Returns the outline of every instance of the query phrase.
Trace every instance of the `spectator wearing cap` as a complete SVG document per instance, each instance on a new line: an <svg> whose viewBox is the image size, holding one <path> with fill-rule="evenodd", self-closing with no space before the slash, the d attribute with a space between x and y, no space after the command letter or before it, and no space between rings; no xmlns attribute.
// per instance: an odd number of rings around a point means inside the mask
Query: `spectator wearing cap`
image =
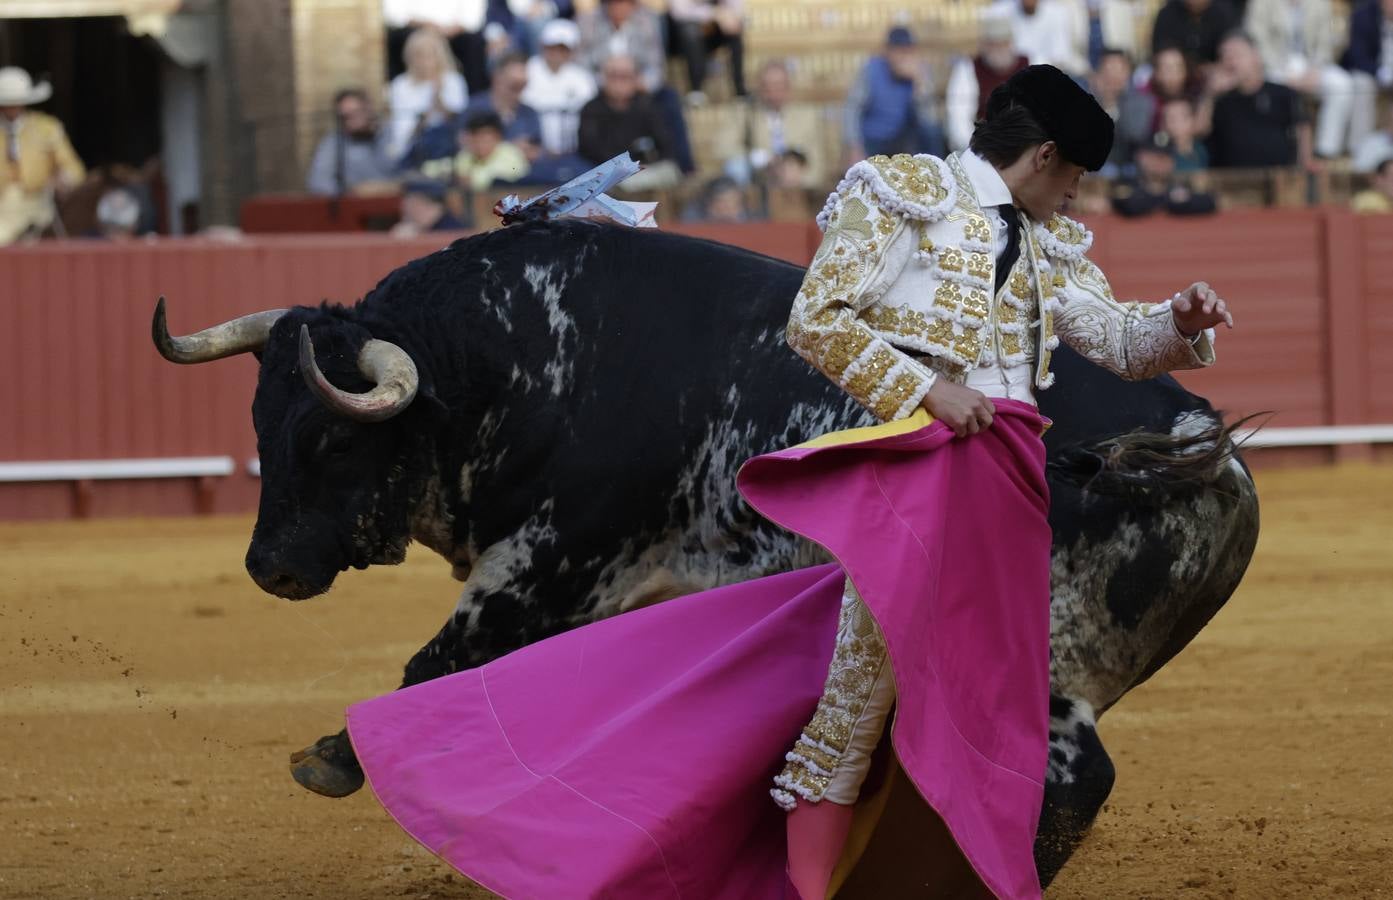
<svg viewBox="0 0 1393 900"><path fill-rule="evenodd" d="M1113 182L1111 198L1112 208L1120 215L1132 218L1145 216L1162 211L1175 215L1198 215L1214 213L1218 208L1213 194L1198 189L1185 177L1178 174L1171 146L1163 134L1158 134L1154 139L1136 148L1136 173L1130 177Z"/></svg>
<svg viewBox="0 0 1393 900"><path fill-rule="evenodd" d="M632 191L663 190L674 187L681 181L681 170L673 160L673 145L661 113L650 96L640 88L640 76L637 64L632 57L617 55L606 61L602 70L599 94L581 110L578 143L580 155L594 166L627 151L646 166L644 170L626 180L621 188Z"/></svg>
<svg viewBox="0 0 1393 900"><path fill-rule="evenodd" d="M724 165L727 175L743 185L757 180L786 186L784 177L771 178L770 167L790 153L797 153L802 162L798 169L799 179L796 185L807 188L825 188L832 173L826 159L824 135L827 125L821 110L813 105L793 101L791 73L787 61L776 59L766 62L758 73L753 101L737 107L717 137L717 152Z"/></svg>
<svg viewBox="0 0 1393 900"><path fill-rule="evenodd" d="M1393 157L1383 159L1377 168L1370 188L1355 195L1351 202L1351 209L1357 213L1378 213L1382 214L1393 213Z"/></svg>
<svg viewBox="0 0 1393 900"><path fill-rule="evenodd" d="M1217 62L1219 46L1224 37L1240 25L1239 17L1227 0L1167 0L1157 13L1152 32L1152 55L1163 48L1172 47L1179 49L1192 69L1211 66Z"/></svg>
<svg viewBox="0 0 1393 900"><path fill-rule="evenodd" d="M561 18L568 20L574 15L575 9L573 0L488 0L487 23L485 27L486 44L498 44L500 39L507 48L531 56L539 51L541 31L551 22Z"/></svg>
<svg viewBox="0 0 1393 900"><path fill-rule="evenodd" d="M308 192L331 197L360 193L379 193L383 187L392 185L393 167L386 144L386 133L378 127L367 93L358 87L338 91L334 99L335 129L319 141L311 161L306 180Z"/></svg>
<svg viewBox="0 0 1393 900"><path fill-rule="evenodd" d="M1220 65L1211 78L1210 89L1219 95L1214 99L1209 145L1211 165L1216 168L1248 168L1281 167L1312 164L1311 129L1299 94L1287 87L1266 80L1262 58L1250 38L1241 33L1234 33L1221 42Z"/></svg>
<svg viewBox="0 0 1393 900"><path fill-rule="evenodd" d="M143 212L140 200L129 190L123 187L114 187L107 190L101 195L96 208L96 231L94 236L110 241L127 241L136 237L140 231L140 222Z"/></svg>
<svg viewBox="0 0 1393 900"><path fill-rule="evenodd" d="M996 14L1005 16L1011 21L1015 49L1033 65L1043 64L1053 65L1083 84L1090 73L1088 58L1088 29L1086 11L1079 0L1003 0L992 9Z"/></svg>
<svg viewBox="0 0 1393 900"><path fill-rule="evenodd" d="M393 160L402 157L418 137L431 127L444 123L464 110L470 94L443 35L432 29L423 28L414 31L406 41L404 52L407 70L392 80L389 90L390 119L388 153Z"/></svg>
<svg viewBox="0 0 1393 900"><path fill-rule="evenodd" d="M420 179L406 182L403 186L400 209L401 218L392 230L393 236L401 238L413 237L432 232L462 230L467 226L450 212L446 205L446 186L436 180Z"/></svg>
<svg viewBox="0 0 1393 900"><path fill-rule="evenodd" d="M541 53L528 61L526 71L526 87L521 96L522 102L537 111L540 121L542 146L547 154L559 155L576 153L580 109L596 95L598 89L592 74L574 60L580 37L579 26L567 19L552 19L540 32Z"/></svg>
<svg viewBox="0 0 1393 900"><path fill-rule="evenodd" d="M976 123L984 116L987 99L994 89L1029 64L1028 59L1016 51L1010 18L999 10L988 9L983 13L979 27L979 52L975 57L958 59L953 65L947 85L945 122L948 147L956 152L966 149Z"/></svg>
<svg viewBox="0 0 1393 900"><path fill-rule="evenodd" d="M914 35L905 27L895 27L888 32L884 51L868 60L849 89L844 112L843 133L849 157L855 159L882 154L911 153L944 154L943 139L932 76Z"/></svg>
<svg viewBox="0 0 1393 900"><path fill-rule="evenodd" d="M61 123L55 118L31 108L51 97L51 86L46 82L35 85L27 71L14 67L0 68L0 137L4 144L0 159L0 247L27 236L36 236L55 223L57 214L54 198L64 196L84 181L86 169L72 147Z"/></svg>
<svg viewBox="0 0 1393 900"><path fill-rule="evenodd" d="M747 95L744 77L744 0L670 0L669 11L677 42L687 65L690 96L697 104L704 101L703 91L709 55L721 47L729 47L732 90L738 98Z"/></svg>
<svg viewBox="0 0 1393 900"><path fill-rule="evenodd" d="M503 123L497 113L486 110L467 115L458 138L460 151L453 159L435 160L425 164L421 171L424 176L440 181L463 184L475 191L484 191L501 182L511 183L524 179L529 173L529 161L525 151L506 139Z"/></svg>
<svg viewBox="0 0 1393 900"><path fill-rule="evenodd" d="M1336 64L1335 49L1334 9L1330 0L1248 0L1245 28L1252 37L1271 80L1320 101L1315 127L1314 148L1318 155L1328 158L1340 156L1363 141L1374 129L1376 113L1376 85L1373 77L1361 71L1349 72Z"/></svg>

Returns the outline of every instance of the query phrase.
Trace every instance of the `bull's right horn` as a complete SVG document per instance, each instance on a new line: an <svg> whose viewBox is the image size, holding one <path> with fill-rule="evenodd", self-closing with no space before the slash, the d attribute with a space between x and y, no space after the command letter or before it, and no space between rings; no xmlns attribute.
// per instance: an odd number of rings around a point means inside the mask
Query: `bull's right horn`
<svg viewBox="0 0 1393 900"><path fill-rule="evenodd" d="M264 346L272 326L288 309L272 309L240 317L185 336L171 336L166 325L165 298L160 296L152 322L152 337L157 350L166 360L181 364L192 364L206 362L242 353L260 351Z"/></svg>

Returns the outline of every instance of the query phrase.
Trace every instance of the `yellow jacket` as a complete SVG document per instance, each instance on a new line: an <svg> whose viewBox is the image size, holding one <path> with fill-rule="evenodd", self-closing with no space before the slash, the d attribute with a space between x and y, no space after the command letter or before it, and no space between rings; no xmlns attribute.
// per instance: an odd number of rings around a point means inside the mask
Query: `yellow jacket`
<svg viewBox="0 0 1393 900"><path fill-rule="evenodd" d="M85 168L72 147L60 120L40 112L26 111L12 125L18 127L18 163L11 162L6 147L0 144L0 191L16 183L26 193L42 192L55 178L70 186L78 185L85 177ZM0 139L9 140L4 127L0 127Z"/></svg>

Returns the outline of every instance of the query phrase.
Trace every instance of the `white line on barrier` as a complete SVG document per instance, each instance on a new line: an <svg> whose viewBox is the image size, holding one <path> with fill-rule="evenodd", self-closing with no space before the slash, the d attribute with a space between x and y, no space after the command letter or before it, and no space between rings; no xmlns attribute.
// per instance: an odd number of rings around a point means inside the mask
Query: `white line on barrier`
<svg viewBox="0 0 1393 900"><path fill-rule="evenodd" d="M232 474L236 466L231 456L149 458L139 459L38 461L26 462L0 462L0 482L36 482L194 477L218 477Z"/></svg>

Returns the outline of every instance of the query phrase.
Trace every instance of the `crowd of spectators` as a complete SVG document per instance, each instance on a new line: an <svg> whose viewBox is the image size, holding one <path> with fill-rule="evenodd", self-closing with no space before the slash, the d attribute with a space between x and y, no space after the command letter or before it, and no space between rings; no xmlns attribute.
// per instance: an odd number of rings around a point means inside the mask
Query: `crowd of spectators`
<svg viewBox="0 0 1393 900"><path fill-rule="evenodd" d="M1347 34L1337 30L1332 0L1166 0L1152 21L1150 47L1138 46L1138 5L1132 0L999 0L982 8L977 52L937 68L912 29L896 26L848 83L840 117L795 99L796 61L768 60L755 74L747 97L744 61L745 14L742 0L668 0L662 13L651 0L600 0L588 13L554 0L477 0L454 3L444 18L430 0L386 0L393 76L385 134L374 132L364 93L347 91L336 99L337 128L318 149L308 185L317 193L373 192L389 177L426 179L479 192L505 184L553 185L627 150L647 167L625 186L634 191L665 191L689 184L683 216L738 221L768 212L756 189L813 193L827 189L850 161L874 154L963 150L992 90L1026 65L1051 62L1091 90L1117 125L1115 146L1102 173L1111 187L1085 201L1084 213L1109 207L1124 215L1208 213L1218 207L1211 170L1283 168L1318 173L1330 160L1347 159L1356 170L1371 171L1393 156L1393 136L1376 128L1380 92L1393 90L1393 0L1355 0ZM705 103L713 58L720 59L731 84L718 126L707 142L719 166L690 182L696 170L686 118ZM825 137L840 118L840 158ZM686 77L681 85L669 83L669 57Z"/></svg>
<svg viewBox="0 0 1393 900"><path fill-rule="evenodd" d="M1352 0L1345 29L1331 0L1165 0L1150 25L1150 46L1138 45L1137 0L997 0L981 7L977 51L942 63L909 27L895 26L847 83L840 110L798 99L799 60L768 60L752 73L752 91L746 93L744 0L459 0L384 0L389 75L382 112L372 108L375 91L346 87L333 99L333 124L315 148L305 182L310 193L328 197L400 194L405 230L473 224L469 197L521 185L552 187L626 150L646 165L622 190L678 192L683 216L738 221L772 214L774 195L804 194L812 208L850 162L874 154L947 152L964 148L992 90L1027 64L1051 62L1092 91L1116 124L1115 147L1101 174L1109 186L1080 198L1080 212L1196 214L1215 210L1219 169L1362 172L1373 185L1358 204L1362 210L1387 206L1393 128L1378 119L1393 92L1393 0ZM60 228L53 211L71 190L90 181L57 120L33 109L49 91L18 68L0 72L0 244ZM116 239L150 229L150 199L118 178L95 185L96 235ZM702 117L703 171L698 171L689 119L714 101L721 104Z"/></svg>

